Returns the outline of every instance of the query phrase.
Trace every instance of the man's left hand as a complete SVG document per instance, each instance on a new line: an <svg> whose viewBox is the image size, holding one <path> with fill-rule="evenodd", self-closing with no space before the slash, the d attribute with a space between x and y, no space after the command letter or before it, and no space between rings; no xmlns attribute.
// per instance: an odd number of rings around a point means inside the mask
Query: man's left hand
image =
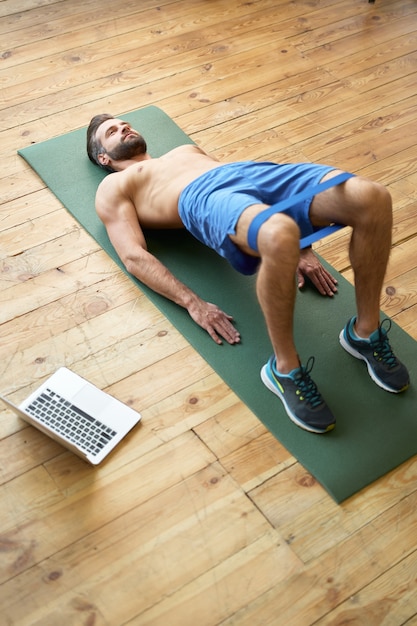
<svg viewBox="0 0 417 626"><path fill-rule="evenodd" d="M303 288L305 284L305 278L308 278L322 295L333 296L337 291L337 281L323 266L311 248L306 248L300 251L300 258L297 270L297 280L298 288Z"/></svg>

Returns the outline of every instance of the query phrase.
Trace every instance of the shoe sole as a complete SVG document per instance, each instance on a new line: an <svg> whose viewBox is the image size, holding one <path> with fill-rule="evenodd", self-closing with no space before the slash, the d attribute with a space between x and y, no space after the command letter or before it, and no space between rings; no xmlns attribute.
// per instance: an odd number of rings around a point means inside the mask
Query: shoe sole
<svg viewBox="0 0 417 626"><path fill-rule="evenodd" d="M339 336L339 340L342 347L351 355L356 358L365 362L367 366L368 373L371 378L378 386L386 391L393 393L399 393L406 390L408 387L408 385L400 389L395 389L387 385L377 377L374 371L367 358L364 356L348 343L344 335L344 330L342 330Z"/></svg>
<svg viewBox="0 0 417 626"><path fill-rule="evenodd" d="M291 421L298 426L303 429L309 432L317 434L323 434L330 431L334 428L335 424L334 423L330 425L324 429L315 428L307 424L301 420L292 412L290 408L287 404L284 398L277 388L272 382L269 377L267 371L267 365L264 365L261 370L261 377L262 381L267 388L273 393L280 398L287 414Z"/></svg>

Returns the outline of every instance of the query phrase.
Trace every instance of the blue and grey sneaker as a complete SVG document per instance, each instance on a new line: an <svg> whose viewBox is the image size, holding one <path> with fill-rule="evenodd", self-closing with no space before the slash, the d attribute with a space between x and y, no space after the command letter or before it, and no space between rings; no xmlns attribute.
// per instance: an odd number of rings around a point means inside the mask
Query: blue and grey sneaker
<svg viewBox="0 0 417 626"><path fill-rule="evenodd" d="M314 357L310 357L306 365L295 369L286 375L278 374L274 354L261 371L261 378L266 387L280 398L289 417L298 426L308 431L321 434L332 430L335 425L335 419L310 376L314 361Z"/></svg>
<svg viewBox="0 0 417 626"><path fill-rule="evenodd" d="M384 319L376 330L370 335L369 340L361 340L354 336L354 325L357 317L354 317L348 321L345 327L341 332L339 337L342 347L353 356L366 362L369 374L375 383L385 390L394 393L402 392L408 388L410 382L408 370L396 357L393 352L388 339L388 333L391 327L391 319Z"/></svg>

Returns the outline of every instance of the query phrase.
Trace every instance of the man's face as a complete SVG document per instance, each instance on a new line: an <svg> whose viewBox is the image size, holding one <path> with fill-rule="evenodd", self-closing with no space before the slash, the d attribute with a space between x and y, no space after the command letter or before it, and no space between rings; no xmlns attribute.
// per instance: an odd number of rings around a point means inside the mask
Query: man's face
<svg viewBox="0 0 417 626"><path fill-rule="evenodd" d="M102 123L98 128L96 134L96 138L101 144L105 153L113 161L120 161L132 159L132 158L146 153L147 147L145 140L138 132L131 128L128 122L125 122L119 119L109 119Z"/></svg>

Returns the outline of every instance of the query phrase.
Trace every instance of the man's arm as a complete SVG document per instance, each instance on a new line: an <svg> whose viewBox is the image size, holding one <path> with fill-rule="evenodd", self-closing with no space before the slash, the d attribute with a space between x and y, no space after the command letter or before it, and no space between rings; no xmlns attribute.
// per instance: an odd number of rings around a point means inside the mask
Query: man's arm
<svg viewBox="0 0 417 626"><path fill-rule="evenodd" d="M99 190L96 200L97 213L105 226L111 242L128 272L134 276L154 291L171 300L187 310L192 319L199 325L206 330L216 343L221 344L221 337L231 344L238 343L241 336L232 323L233 318L219 309L216 305L206 302L180 281L153 255L147 251L146 241L139 223L134 205L127 199L118 198L117 203L110 208L109 203L112 194L108 195Z"/></svg>

